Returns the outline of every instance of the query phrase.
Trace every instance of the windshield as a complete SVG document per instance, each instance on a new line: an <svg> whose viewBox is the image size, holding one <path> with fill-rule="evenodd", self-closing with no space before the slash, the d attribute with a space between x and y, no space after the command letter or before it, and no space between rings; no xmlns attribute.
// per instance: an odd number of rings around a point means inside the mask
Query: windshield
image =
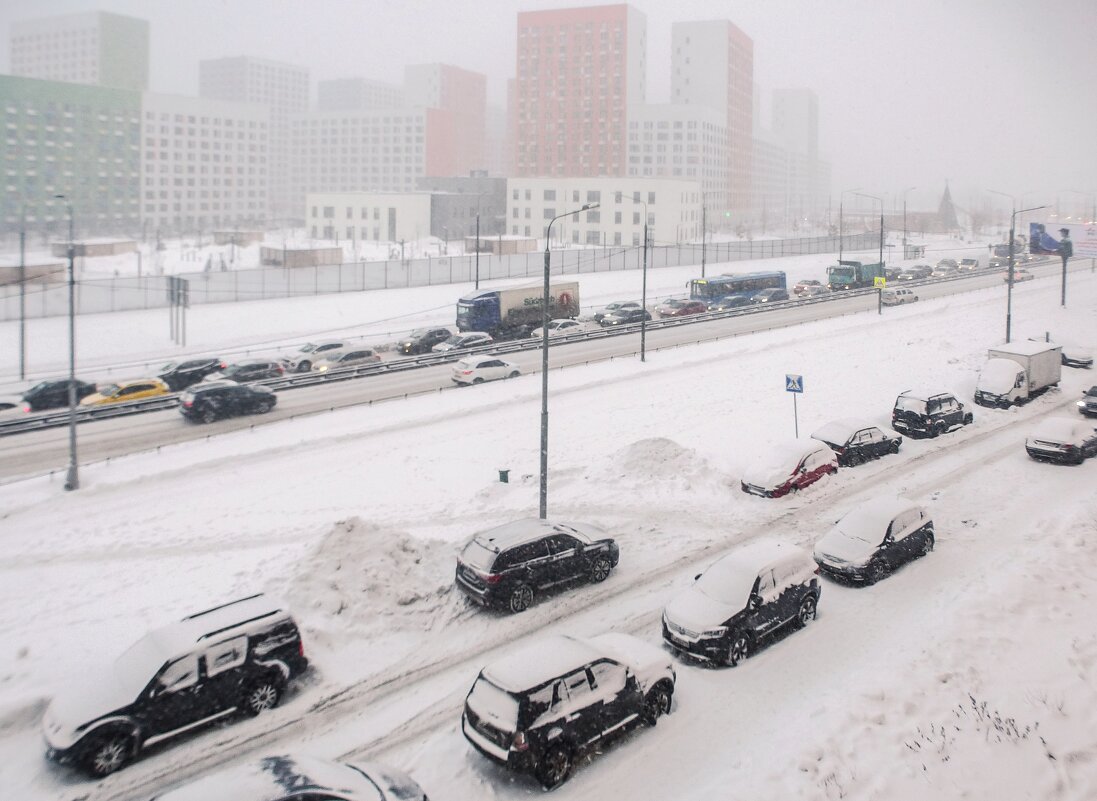
<svg viewBox="0 0 1097 801"><path fill-rule="evenodd" d="M315 350L316 346L314 343L307 343L299 349L299 352L304 353L309 353Z"/></svg>
<svg viewBox="0 0 1097 801"><path fill-rule="evenodd" d="M415 329L408 335L408 339L418 339L426 337L429 333L429 329Z"/></svg>
<svg viewBox="0 0 1097 801"><path fill-rule="evenodd" d="M462 551L460 558L463 563L489 574L498 552L481 544L477 539L473 539L465 547Z"/></svg>
<svg viewBox="0 0 1097 801"><path fill-rule="evenodd" d="M853 274L853 269L849 267L828 267L828 275L832 277L845 278L852 278Z"/></svg>
<svg viewBox="0 0 1097 801"><path fill-rule="evenodd" d="M165 654L153 635L149 634L136 642L115 660L114 673L121 686L126 689L128 695L136 697L151 680L167 660L169 655Z"/></svg>
<svg viewBox="0 0 1097 801"><path fill-rule="evenodd" d="M926 410L926 406L925 401L908 396L899 396L896 401L895 405L895 409L899 411L907 411L924 414Z"/></svg>
<svg viewBox="0 0 1097 801"><path fill-rule="evenodd" d="M176 369L178 365L176 362L170 362L162 366L161 372L168 372Z"/></svg>
<svg viewBox="0 0 1097 801"><path fill-rule="evenodd" d="M108 384L99 389L99 394L103 396L110 396L115 394L119 391L120 387L115 384Z"/></svg>
<svg viewBox="0 0 1097 801"><path fill-rule="evenodd" d="M752 589L757 575L756 567L748 568L731 560L724 560L711 566L695 583L694 587L708 597L725 604L739 605L744 603Z"/></svg>

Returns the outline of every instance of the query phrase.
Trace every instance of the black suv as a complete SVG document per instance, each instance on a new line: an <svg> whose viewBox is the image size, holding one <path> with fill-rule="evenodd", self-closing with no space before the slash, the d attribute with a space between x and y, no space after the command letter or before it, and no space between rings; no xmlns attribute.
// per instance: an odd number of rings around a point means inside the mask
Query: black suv
<svg viewBox="0 0 1097 801"><path fill-rule="evenodd" d="M179 411L187 419L210 423L219 418L255 413L269 413L277 403L277 396L270 388L260 385L244 385L226 381L204 383L187 390L180 397Z"/></svg>
<svg viewBox="0 0 1097 801"><path fill-rule="evenodd" d="M285 372L285 368L280 362L268 360L250 360L228 365L218 372L211 373L202 380L209 381L231 380L240 383L281 378Z"/></svg>
<svg viewBox="0 0 1097 801"><path fill-rule="evenodd" d="M718 664L737 665L753 651L761 639L790 624L802 626L815 619L821 588L812 556L799 547L778 540L760 539L727 554L695 578L694 584L666 605L662 619L663 641L675 651L694 658Z"/></svg>
<svg viewBox="0 0 1097 801"><path fill-rule="evenodd" d="M186 361L177 363L173 362L166 364L157 376L164 381L173 392L178 392L200 381L208 375L223 369L227 366L220 358L213 357Z"/></svg>
<svg viewBox="0 0 1097 801"><path fill-rule="evenodd" d="M25 392L22 396L22 400L29 406L29 411L33 412L68 406L69 402L68 392L69 386L69 379L45 381L41 382ZM96 392L96 385L76 379L76 390L77 402L87 396Z"/></svg>
<svg viewBox="0 0 1097 801"><path fill-rule="evenodd" d="M1097 386L1093 386L1088 390L1077 403L1080 414L1084 416L1097 416Z"/></svg>
<svg viewBox="0 0 1097 801"><path fill-rule="evenodd" d="M673 664L664 651L630 635L612 632L584 640L559 635L539 640L482 669L466 699L461 728L467 740L483 755L514 770L531 773L549 790L566 780L577 757L643 722L654 725L660 716L670 711L676 680Z"/></svg>
<svg viewBox="0 0 1097 801"><path fill-rule="evenodd" d="M892 426L895 430L913 436L925 436L934 437L973 422L973 414L965 410L965 406L951 393L921 393L908 390L900 394L896 399L892 413Z"/></svg>
<svg viewBox="0 0 1097 801"><path fill-rule="evenodd" d="M534 518L509 523L477 534L463 548L457 562L456 583L472 600L485 606L502 606L516 613L526 610L533 601L535 592L581 578L602 582L619 560L618 545L598 527L585 523L556 523Z"/></svg>
<svg viewBox="0 0 1097 801"><path fill-rule="evenodd" d="M429 353L435 345L445 341L454 334L449 328L439 327L441 328L423 328L414 330L406 337L397 342L397 349L401 354L409 355Z"/></svg>
<svg viewBox="0 0 1097 801"><path fill-rule="evenodd" d="M60 762L74 762L93 775L103 776L119 770L145 747L238 712L254 716L277 705L287 681L303 672L308 665L299 631L288 610L279 602L260 593L198 613L146 634L113 662L105 672L87 674L85 682L52 699L43 716L43 730L50 758Z"/></svg>

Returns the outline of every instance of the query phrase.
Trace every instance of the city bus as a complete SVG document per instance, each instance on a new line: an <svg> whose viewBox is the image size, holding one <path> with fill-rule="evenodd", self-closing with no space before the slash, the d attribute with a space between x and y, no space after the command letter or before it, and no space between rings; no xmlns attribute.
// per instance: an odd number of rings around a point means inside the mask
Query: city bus
<svg viewBox="0 0 1097 801"><path fill-rule="evenodd" d="M690 281L690 299L710 303L729 296L736 295L750 297L760 290L771 288L787 289L785 271L768 271L739 274L726 274L705 278L698 278Z"/></svg>

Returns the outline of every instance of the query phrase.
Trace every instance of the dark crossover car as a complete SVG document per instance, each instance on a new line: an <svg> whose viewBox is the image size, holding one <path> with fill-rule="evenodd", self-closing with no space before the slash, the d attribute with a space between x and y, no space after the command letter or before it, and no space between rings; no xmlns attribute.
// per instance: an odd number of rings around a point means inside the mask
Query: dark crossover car
<svg viewBox="0 0 1097 801"><path fill-rule="evenodd" d="M612 315L619 315L623 312L642 311L641 303L637 301L619 301L612 302L592 314L590 319L596 322L602 323L605 318Z"/></svg>
<svg viewBox="0 0 1097 801"><path fill-rule="evenodd" d="M578 758L643 723L654 726L659 717L671 710L676 674L670 657L660 649L627 634L609 633L584 640L558 635L530 644L483 668L467 696L461 726L465 737L481 754L510 769L533 774L547 790L565 782Z"/></svg>
<svg viewBox="0 0 1097 801"><path fill-rule="evenodd" d="M718 664L736 665L755 649L760 640L789 624L803 626L815 618L821 588L811 556L801 548L778 540L761 539L730 552L696 577L692 586L669 602L662 613L663 641L678 654Z"/></svg>
<svg viewBox="0 0 1097 801"><path fill-rule="evenodd" d="M422 328L414 330L406 337L397 342L397 349L400 354L410 355L429 353L434 346L449 339L454 334L450 329L443 327L436 328Z"/></svg>
<svg viewBox="0 0 1097 801"><path fill-rule="evenodd" d="M1049 461L1075 465L1082 464L1086 458L1097 456L1097 431L1090 422L1075 418L1050 417L1041 421L1026 440L1026 451L1030 457L1039 461Z"/></svg>
<svg viewBox="0 0 1097 801"><path fill-rule="evenodd" d="M297 625L282 603L258 594L200 612L146 634L104 670L87 672L80 683L52 699L43 716L43 730L50 759L75 763L93 775L102 776L117 771L147 747L238 712L255 715L276 706L288 681L308 667Z"/></svg>
<svg viewBox="0 0 1097 801"><path fill-rule="evenodd" d="M652 319L651 314L646 310L638 307L636 308L624 308L602 316L599 323L604 327L610 327L644 321L649 321Z"/></svg>
<svg viewBox="0 0 1097 801"><path fill-rule="evenodd" d="M428 801L424 791L409 775L374 763L349 763L335 762L304 755L280 755L263 757L255 761L217 771L157 797L152 801Z"/></svg>
<svg viewBox="0 0 1097 801"><path fill-rule="evenodd" d="M220 358L211 357L180 362L172 362L163 366L157 377L164 381L173 392L178 392L202 380L208 375L226 368L227 364L223 363Z"/></svg>
<svg viewBox="0 0 1097 801"><path fill-rule="evenodd" d="M892 413L892 426L896 431L913 436L921 435L934 437L973 422L973 416L952 393L921 393L909 390L900 394L895 401Z"/></svg>
<svg viewBox="0 0 1097 801"><path fill-rule="evenodd" d="M569 523L530 518L511 522L477 534L464 546L457 560L456 585L474 601L482 605L503 607L514 613L526 610L533 601L535 593L581 578L594 582L602 582L619 560L618 545L599 528L589 523Z"/></svg>
<svg viewBox="0 0 1097 801"><path fill-rule="evenodd" d="M209 382L216 381L229 380L239 383L280 378L285 374L285 367L278 361L255 359L228 365L218 372L211 373L202 380Z"/></svg>
<svg viewBox="0 0 1097 801"><path fill-rule="evenodd" d="M923 264L905 268L901 270L898 280L917 280L930 277L933 272L933 267Z"/></svg>
<svg viewBox="0 0 1097 801"><path fill-rule="evenodd" d="M767 288L759 291L753 294L750 299L752 304L772 303L789 300L789 294L785 289L775 288Z"/></svg>
<svg viewBox="0 0 1097 801"><path fill-rule="evenodd" d="M885 455L898 453L902 440L901 436L886 432L875 426L866 424L862 421L844 419L830 422L813 432L811 437L824 443L832 449L837 457L839 465L846 467L858 465Z"/></svg>
<svg viewBox="0 0 1097 801"><path fill-rule="evenodd" d="M244 385L229 381L204 383L187 390L180 397L179 411L187 419L210 423L220 418L257 413L269 413L277 403L277 397L271 389L261 385Z"/></svg>
<svg viewBox="0 0 1097 801"><path fill-rule="evenodd" d="M1097 386L1093 386L1088 390L1077 403L1080 414L1084 416L1097 416Z"/></svg>
<svg viewBox="0 0 1097 801"><path fill-rule="evenodd" d="M885 497L871 500L856 507L842 518L814 547L814 557L819 567L831 577L870 584L878 581L910 560L927 554L934 549L935 539L933 521L924 508L906 499Z"/></svg>
<svg viewBox="0 0 1097 801"><path fill-rule="evenodd" d="M751 297L744 295L730 295L712 302L708 304L708 310L713 311L721 311L750 306L751 304Z"/></svg>
<svg viewBox="0 0 1097 801"><path fill-rule="evenodd" d="M35 412L54 408L65 407L69 405L69 379L43 381L28 390L22 395L22 400L28 405L28 411ZM78 379L75 381L77 402L87 396L95 393L97 389L95 384L82 381Z"/></svg>

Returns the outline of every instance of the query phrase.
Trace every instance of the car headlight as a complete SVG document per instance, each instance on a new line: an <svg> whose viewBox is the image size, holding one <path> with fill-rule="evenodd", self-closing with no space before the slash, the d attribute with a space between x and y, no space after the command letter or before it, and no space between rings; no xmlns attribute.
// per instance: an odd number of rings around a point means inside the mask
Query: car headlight
<svg viewBox="0 0 1097 801"><path fill-rule="evenodd" d="M1080 408L1085 408L1087 404L1083 401L1079 401L1075 404Z"/></svg>
<svg viewBox="0 0 1097 801"><path fill-rule="evenodd" d="M722 626L705 630L702 632L701 636L707 638L723 637L727 632L727 627Z"/></svg>

